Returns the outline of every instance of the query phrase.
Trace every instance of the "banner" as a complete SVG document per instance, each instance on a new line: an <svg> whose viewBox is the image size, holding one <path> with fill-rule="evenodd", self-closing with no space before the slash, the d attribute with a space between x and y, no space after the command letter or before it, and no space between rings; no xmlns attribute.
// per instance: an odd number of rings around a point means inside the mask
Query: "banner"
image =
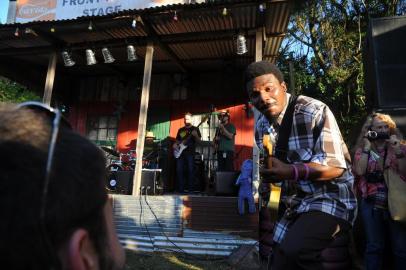
<svg viewBox="0 0 406 270"><path fill-rule="evenodd" d="M83 16L100 16L129 9L141 9L159 6L195 2L205 2L203 1L177 0L17 0L16 18L16 22L23 23L34 21L49 20L53 20L74 19Z"/></svg>

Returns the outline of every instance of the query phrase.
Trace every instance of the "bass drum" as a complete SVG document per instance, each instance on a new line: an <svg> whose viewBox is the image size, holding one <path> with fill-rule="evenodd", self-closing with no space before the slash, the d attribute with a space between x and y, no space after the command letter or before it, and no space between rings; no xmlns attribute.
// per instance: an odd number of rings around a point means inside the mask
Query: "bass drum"
<svg viewBox="0 0 406 270"><path fill-rule="evenodd" d="M106 167L106 171L109 172L122 171L123 169L123 167L119 164L111 164Z"/></svg>

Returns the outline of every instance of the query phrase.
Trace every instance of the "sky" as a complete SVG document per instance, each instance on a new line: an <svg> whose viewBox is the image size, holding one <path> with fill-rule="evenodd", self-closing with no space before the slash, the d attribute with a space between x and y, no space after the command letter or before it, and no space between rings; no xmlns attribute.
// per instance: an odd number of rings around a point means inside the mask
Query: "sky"
<svg viewBox="0 0 406 270"><path fill-rule="evenodd" d="M0 0L0 23L6 23L7 18L7 14L8 10L9 0Z"/></svg>

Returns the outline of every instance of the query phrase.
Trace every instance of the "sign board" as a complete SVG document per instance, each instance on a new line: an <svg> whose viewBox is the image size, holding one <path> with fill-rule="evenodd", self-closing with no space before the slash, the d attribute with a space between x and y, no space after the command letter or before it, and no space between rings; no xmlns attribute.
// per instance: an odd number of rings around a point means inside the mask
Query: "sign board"
<svg viewBox="0 0 406 270"><path fill-rule="evenodd" d="M15 21L19 23L24 23L34 21L74 19L83 16L99 16L130 9L141 9L167 5L176 4L183 4L193 2L205 2L203 1L179 0L17 0L16 18Z"/></svg>

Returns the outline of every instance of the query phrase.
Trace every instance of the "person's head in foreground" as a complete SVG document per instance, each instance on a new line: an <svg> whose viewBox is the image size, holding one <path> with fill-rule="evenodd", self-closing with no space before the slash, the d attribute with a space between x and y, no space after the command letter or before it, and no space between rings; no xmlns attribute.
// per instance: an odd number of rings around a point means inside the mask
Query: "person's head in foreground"
<svg viewBox="0 0 406 270"><path fill-rule="evenodd" d="M251 102L257 109L269 119L277 118L284 108L287 100L287 87L281 71L275 65L265 61L250 63L245 72L245 80L247 92Z"/></svg>
<svg viewBox="0 0 406 270"><path fill-rule="evenodd" d="M100 150L88 140L71 130L68 124L61 119L59 111L35 102L20 105L0 104L0 151L1 155L0 200L2 219L0 223L0 265L6 269L119 269L124 266L125 256L116 234L113 221L112 205L104 187L105 171L105 160Z"/></svg>

